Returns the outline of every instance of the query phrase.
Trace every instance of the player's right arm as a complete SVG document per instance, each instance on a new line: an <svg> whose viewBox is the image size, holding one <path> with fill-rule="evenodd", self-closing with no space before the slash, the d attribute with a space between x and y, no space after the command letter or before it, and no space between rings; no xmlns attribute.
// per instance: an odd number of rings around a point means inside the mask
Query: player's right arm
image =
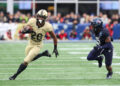
<svg viewBox="0 0 120 86"><path fill-rule="evenodd" d="M29 20L25 26L23 28L21 32L24 34L28 34L32 32L32 26L30 26L34 23L32 22L35 22L35 18L33 18L29 19Z"/></svg>
<svg viewBox="0 0 120 86"><path fill-rule="evenodd" d="M53 53L55 53L56 57L59 55L57 48L57 38L54 32L55 31L50 31L52 32L49 32L52 38L53 38L54 44L54 48Z"/></svg>
<svg viewBox="0 0 120 86"><path fill-rule="evenodd" d="M26 34L32 33L32 27L28 25L26 26L22 29L21 33Z"/></svg>
<svg viewBox="0 0 120 86"><path fill-rule="evenodd" d="M51 37L52 37L54 42L54 46L53 53L55 53L56 58L59 54L57 48L57 38L53 30L53 28L51 24L49 23L47 23L48 29L47 27L46 32L49 32Z"/></svg>

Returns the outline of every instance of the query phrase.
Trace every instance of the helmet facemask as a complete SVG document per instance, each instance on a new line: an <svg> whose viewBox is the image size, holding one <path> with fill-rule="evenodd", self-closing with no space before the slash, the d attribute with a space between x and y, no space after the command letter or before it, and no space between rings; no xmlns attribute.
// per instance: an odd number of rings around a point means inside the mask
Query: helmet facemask
<svg viewBox="0 0 120 86"><path fill-rule="evenodd" d="M102 26L103 24L102 20L98 18L97 18L92 21L94 22L91 22L91 26L93 27L93 31L97 36L99 33L103 28Z"/></svg>
<svg viewBox="0 0 120 86"><path fill-rule="evenodd" d="M36 15L37 22L36 23L39 28L43 26L45 23L45 21L47 17L47 11L42 9L43 10L38 11L37 16Z"/></svg>
<svg viewBox="0 0 120 86"><path fill-rule="evenodd" d="M93 25L93 31L96 35L100 33L98 32L100 32L102 27L94 27Z"/></svg>

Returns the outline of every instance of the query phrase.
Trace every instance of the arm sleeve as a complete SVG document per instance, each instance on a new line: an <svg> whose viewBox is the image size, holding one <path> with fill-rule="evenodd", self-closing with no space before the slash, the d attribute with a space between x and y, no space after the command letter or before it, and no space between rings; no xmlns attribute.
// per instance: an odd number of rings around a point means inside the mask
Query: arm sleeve
<svg viewBox="0 0 120 86"><path fill-rule="evenodd" d="M109 43L111 42L107 43L100 47L103 49L106 49L113 48L111 43Z"/></svg>
<svg viewBox="0 0 120 86"><path fill-rule="evenodd" d="M24 29L21 31L23 34L27 33L31 33L33 31L29 29L28 26L30 26L31 27L35 19L34 18L30 18L32 19L28 19L30 20L27 22L28 23L24 25Z"/></svg>
<svg viewBox="0 0 120 86"><path fill-rule="evenodd" d="M103 44L101 43L105 43L106 38L109 37L109 32L107 31L103 32L102 32L99 39L100 39L100 43Z"/></svg>

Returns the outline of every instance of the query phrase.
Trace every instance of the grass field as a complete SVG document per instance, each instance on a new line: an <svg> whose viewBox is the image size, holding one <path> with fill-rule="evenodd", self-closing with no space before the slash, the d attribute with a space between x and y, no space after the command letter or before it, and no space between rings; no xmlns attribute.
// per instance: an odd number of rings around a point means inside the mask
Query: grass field
<svg viewBox="0 0 120 86"><path fill-rule="evenodd" d="M12 81L8 80L9 76L10 76L14 73L15 73L20 64L23 60L25 56L24 52L25 46L26 48L26 43L1 43L0 46L0 86L120 86L120 43L114 43L114 53L113 66L114 74L112 79L108 80L104 79L106 78L106 74L107 72L104 65L103 66L102 68L98 68L97 63L96 61L87 61L86 58L87 55L92 48L95 44L93 43L59 43L59 56L57 59L53 54L52 58L43 57L31 63L30 64L26 70L15 79L17 80ZM41 51L47 49L52 53L53 48L53 44L51 43L46 43Z"/></svg>

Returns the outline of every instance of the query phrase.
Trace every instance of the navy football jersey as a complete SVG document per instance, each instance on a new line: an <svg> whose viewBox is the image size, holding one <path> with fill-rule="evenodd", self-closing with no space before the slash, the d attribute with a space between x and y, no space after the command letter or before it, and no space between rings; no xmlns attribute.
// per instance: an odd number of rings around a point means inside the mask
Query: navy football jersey
<svg viewBox="0 0 120 86"><path fill-rule="evenodd" d="M96 37L96 41L97 41L99 45L104 45L105 43L106 38L110 36L109 33L110 32L106 29L102 29L99 34L95 35Z"/></svg>

